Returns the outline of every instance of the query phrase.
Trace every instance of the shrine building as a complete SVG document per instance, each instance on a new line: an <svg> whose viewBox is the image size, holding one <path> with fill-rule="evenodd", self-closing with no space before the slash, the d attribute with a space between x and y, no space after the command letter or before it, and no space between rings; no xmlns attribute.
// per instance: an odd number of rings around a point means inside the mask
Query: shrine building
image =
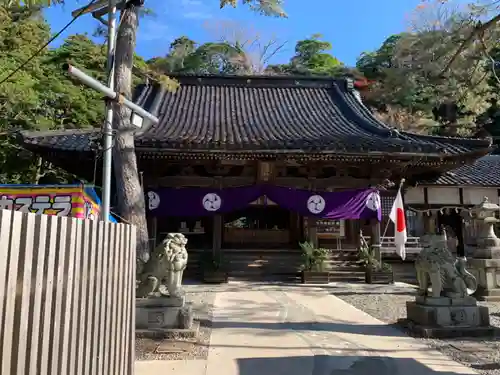
<svg viewBox="0 0 500 375"><path fill-rule="evenodd" d="M446 172L471 163L490 152L492 148L490 139L472 139L419 135L391 128L376 118L361 102L353 81L322 78L250 76L246 77L202 76L174 76L181 84L176 93L168 93L154 85L142 85L136 89L135 102L160 118L159 123L136 136L135 147L148 209L148 226L153 247L169 232L184 232L188 238L190 252L219 251L228 255L247 252L255 254L298 252L298 242L308 239L320 246L339 251L357 249L360 231L372 236L372 245L379 246L381 229L385 227L395 190L378 189L391 181L398 183L404 177L408 188L421 181L435 181ZM89 181L93 181L96 164L100 168L101 160L97 161L91 142L100 136L98 130L67 130L54 132L26 132L22 134L22 144L27 149L56 165ZM321 197L322 212L309 209L314 195ZM379 190L381 198L377 204L371 194Z"/></svg>

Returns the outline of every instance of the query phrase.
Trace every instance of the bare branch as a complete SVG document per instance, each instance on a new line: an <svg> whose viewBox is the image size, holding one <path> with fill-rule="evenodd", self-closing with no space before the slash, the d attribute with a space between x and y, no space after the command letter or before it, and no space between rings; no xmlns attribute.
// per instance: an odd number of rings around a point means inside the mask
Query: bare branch
<svg viewBox="0 0 500 375"><path fill-rule="evenodd" d="M480 41L483 48L483 51L485 55L491 63L491 72L494 79L500 84L500 79L497 74L496 71L496 65L497 63L495 59L489 54L488 49L484 40L483 36L481 34Z"/></svg>
<svg viewBox="0 0 500 375"><path fill-rule="evenodd" d="M441 75L445 74L450 69L454 62L461 53L464 52L467 47L476 39L483 34L492 27L498 22L500 21L500 13L485 23L478 22L477 24L469 35L461 44L455 53L449 61L443 70L442 69Z"/></svg>
<svg viewBox="0 0 500 375"><path fill-rule="evenodd" d="M285 41L280 44L274 47L272 51L268 53L269 49L270 46L267 47L263 53L262 62L265 65L276 55L287 45L288 41ZM272 44L276 44L278 42L276 42Z"/></svg>
<svg viewBox="0 0 500 375"><path fill-rule="evenodd" d="M240 51L239 55L232 58L232 63L240 65L243 73L248 74L262 73L266 65L273 57L282 52L287 42L279 42L279 39L273 35L269 37L263 37L260 32L253 27L244 25L233 21L222 20L214 23L206 24L206 26L212 33L216 33L219 41L227 44Z"/></svg>

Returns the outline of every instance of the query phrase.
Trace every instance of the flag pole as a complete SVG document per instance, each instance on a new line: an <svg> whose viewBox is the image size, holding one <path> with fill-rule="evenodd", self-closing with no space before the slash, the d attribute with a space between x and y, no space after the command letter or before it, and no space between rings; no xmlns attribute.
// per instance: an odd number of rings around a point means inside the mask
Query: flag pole
<svg viewBox="0 0 500 375"><path fill-rule="evenodd" d="M392 220L388 220L384 230L383 234L381 238L381 243L385 237L386 234L388 229L389 224L391 221ZM400 192L405 181L405 178L402 178L399 184L398 190L398 194Z"/></svg>

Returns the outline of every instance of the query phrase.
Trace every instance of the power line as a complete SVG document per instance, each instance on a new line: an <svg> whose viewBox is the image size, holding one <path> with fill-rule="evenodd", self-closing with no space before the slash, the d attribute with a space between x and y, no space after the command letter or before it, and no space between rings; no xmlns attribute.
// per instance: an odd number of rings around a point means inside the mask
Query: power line
<svg viewBox="0 0 500 375"><path fill-rule="evenodd" d="M11 78L21 70L28 64L36 57L51 43L55 40L65 31L82 15L98 0L92 0L89 4L80 10L78 14L73 17L71 21L70 21L52 37L45 43L34 53L4 78L0 82L0 86Z"/></svg>

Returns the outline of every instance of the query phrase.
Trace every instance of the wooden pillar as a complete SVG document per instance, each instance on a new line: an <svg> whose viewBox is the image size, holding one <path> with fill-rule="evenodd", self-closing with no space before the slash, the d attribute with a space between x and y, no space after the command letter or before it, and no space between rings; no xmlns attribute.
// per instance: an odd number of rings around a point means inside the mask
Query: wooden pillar
<svg viewBox="0 0 500 375"><path fill-rule="evenodd" d="M148 229L149 239L149 246L152 252L156 247L157 241L157 219L156 215L151 217L147 218Z"/></svg>
<svg viewBox="0 0 500 375"><path fill-rule="evenodd" d="M308 227L308 241L312 243L314 247L318 247L317 226L317 218L313 216L309 216L307 219ZM310 178L309 187L310 190L314 190L316 186L316 183L315 178Z"/></svg>
<svg viewBox="0 0 500 375"><path fill-rule="evenodd" d="M435 230L435 222L433 216L432 211L429 211L432 213L425 212L423 217L424 229L425 234L434 234ZM425 209L429 209L430 207L428 197L428 190L426 186L424 189L424 199Z"/></svg>
<svg viewBox="0 0 500 375"><path fill-rule="evenodd" d="M458 257L466 257L465 251L464 226L464 220L460 212L457 211L452 214L455 216L456 226L455 232L457 239L457 249L456 249ZM459 202L461 207L465 206L464 205L464 195L463 188L459 188Z"/></svg>
<svg viewBox="0 0 500 375"><path fill-rule="evenodd" d="M425 212L423 216L424 231L425 233L423 234L429 234L433 233L433 221L432 216Z"/></svg>
<svg viewBox="0 0 500 375"><path fill-rule="evenodd" d="M370 241L371 247L371 251L377 261L381 262L382 259L381 254L381 222L380 222L376 219L372 219L371 224L371 236Z"/></svg>
<svg viewBox="0 0 500 375"><path fill-rule="evenodd" d="M213 222L212 229L213 233L212 238L213 236L212 247L212 252L214 255L221 252L222 242L223 221L223 217L220 213L213 216ZM214 185L218 188L222 188L223 184L222 177L216 177Z"/></svg>
<svg viewBox="0 0 500 375"><path fill-rule="evenodd" d="M223 219L222 215L218 214L213 217L213 243L212 248L213 254L216 254L221 251L222 239Z"/></svg>

